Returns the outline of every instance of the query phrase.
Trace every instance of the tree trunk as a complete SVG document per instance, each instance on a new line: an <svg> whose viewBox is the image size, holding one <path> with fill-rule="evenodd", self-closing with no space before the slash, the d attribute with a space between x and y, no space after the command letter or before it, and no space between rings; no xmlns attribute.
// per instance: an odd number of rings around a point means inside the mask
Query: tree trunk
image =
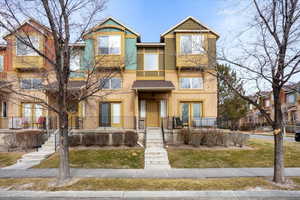
<svg viewBox="0 0 300 200"><path fill-rule="evenodd" d="M283 183L285 182L284 171L284 158L283 137L283 121L281 107L280 93L280 89L276 88L273 88L274 102L274 108L275 112L273 128L274 130L274 143L275 147L274 154L274 172L273 181L277 183Z"/></svg>
<svg viewBox="0 0 300 200"><path fill-rule="evenodd" d="M62 112L59 117L59 152L60 158L59 169L58 180L58 184L62 184L69 180L71 176L70 177L69 159L69 155L68 132L68 116L67 112L63 111Z"/></svg>

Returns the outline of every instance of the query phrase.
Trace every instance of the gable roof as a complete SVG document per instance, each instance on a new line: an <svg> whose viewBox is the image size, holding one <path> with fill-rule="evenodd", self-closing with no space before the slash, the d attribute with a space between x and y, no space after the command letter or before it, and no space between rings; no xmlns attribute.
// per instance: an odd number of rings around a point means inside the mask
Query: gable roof
<svg viewBox="0 0 300 200"><path fill-rule="evenodd" d="M28 18L28 19L21 23L19 26L15 28L15 32L19 30L21 28L26 25L26 24L30 26L40 33L44 35L48 35L46 33L46 31L50 33L51 32L50 28L49 28L46 26L42 24L36 20L32 18ZM6 34L3 37L4 39L8 36L14 33L10 32ZM41 27L38 27L39 25ZM37 24L38 26L36 26Z"/></svg>
<svg viewBox="0 0 300 200"><path fill-rule="evenodd" d="M203 23L201 22L197 19L191 16L188 16L188 17L184 19L177 24L166 31L160 35L162 37L171 31L175 29L179 26L186 22L186 21L190 20L190 19L194 21L205 28L209 31L216 35L218 37L220 37L220 35L215 31Z"/></svg>
<svg viewBox="0 0 300 200"><path fill-rule="evenodd" d="M94 28L98 26L100 26L104 24L108 21L111 20L128 30L137 36L140 37L140 34L136 32L127 26L123 24L123 23L116 19L112 17L109 17L105 19L93 27L84 34L85 35L91 32L93 29Z"/></svg>

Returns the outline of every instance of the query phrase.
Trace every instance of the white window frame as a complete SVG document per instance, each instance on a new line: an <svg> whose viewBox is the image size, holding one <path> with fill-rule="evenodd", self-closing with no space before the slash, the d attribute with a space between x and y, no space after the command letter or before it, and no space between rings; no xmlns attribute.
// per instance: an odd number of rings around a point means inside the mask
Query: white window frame
<svg viewBox="0 0 300 200"><path fill-rule="evenodd" d="M122 49L121 51L122 46L121 39L121 35L116 35L118 34L114 35L102 35L98 37L97 44L97 54L100 55L121 55L121 53ZM117 53L109 52L111 51L111 47L114 47L109 43L111 43L110 38L114 38L112 37L118 37L119 41L117 42L119 43L118 51ZM100 46L101 48L101 40L100 38L103 37L107 37L108 39L108 53L101 53Z"/></svg>
<svg viewBox="0 0 300 200"><path fill-rule="evenodd" d="M204 53L204 47L203 49L204 41L204 36L201 34L187 34L183 35L180 35L180 39L179 37L180 43L179 41L180 49L180 54L183 55L199 55ZM190 40L187 40L192 43L190 44L187 45L190 46L190 53L184 52L183 43L184 39L183 38L185 37L190 37ZM199 46L197 43L199 42ZM200 41L196 41L197 40L198 40ZM196 42L196 44L194 43Z"/></svg>
<svg viewBox="0 0 300 200"><path fill-rule="evenodd" d="M155 71L159 70L159 54L155 53L145 53L144 56L144 70L147 71ZM154 56L155 61L153 65L149 65L148 63L145 62L150 58L148 57L151 57Z"/></svg>
<svg viewBox="0 0 300 200"><path fill-rule="evenodd" d="M199 90L204 88L203 84L204 86L203 78L201 77L180 77L179 81L180 87L180 89L199 89ZM200 87L195 88L194 86L193 88L193 80L196 79L200 79ZM185 79L189 80L189 87L186 88L182 87L182 80Z"/></svg>
<svg viewBox="0 0 300 200"><path fill-rule="evenodd" d="M16 55L19 56L38 56L37 52L36 52L31 48L24 43L20 41L20 40L16 38ZM23 45L27 47L25 48L29 48L32 52L28 54L19 54L18 51L18 42L19 42ZM30 40L33 44L36 49L39 49L40 48L39 41L39 37L37 36L32 36L34 35L30 36L29 35ZM27 36L26 36L23 38L27 40ZM32 39L30 38L35 38L38 40ZM34 44L34 42L35 41L38 43Z"/></svg>
<svg viewBox="0 0 300 200"><path fill-rule="evenodd" d="M165 100L160 100L160 117L163 118L167 117L167 101Z"/></svg>

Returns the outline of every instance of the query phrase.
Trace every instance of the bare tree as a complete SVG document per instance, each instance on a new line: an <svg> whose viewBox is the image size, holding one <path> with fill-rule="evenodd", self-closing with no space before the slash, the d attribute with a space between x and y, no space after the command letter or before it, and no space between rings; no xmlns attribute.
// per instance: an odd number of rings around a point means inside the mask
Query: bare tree
<svg viewBox="0 0 300 200"><path fill-rule="evenodd" d="M249 30L256 30L255 40L241 49L241 54L235 58L228 57L224 51L219 60L233 65L243 73L247 74L249 79L255 80L258 90L263 83L269 85L272 89L272 93L274 100L274 116L272 117L264 110L263 106L253 99L239 92L225 77L221 77L228 86L241 97L256 107L262 114L268 123L273 128L274 138L274 175L273 180L277 183L285 183L284 170L284 156L283 139L284 121L283 119L281 93L288 82L300 72L300 51L299 47L300 31L300 2L297 0L269 0L265 1L253 0L252 5L255 11L253 22Z"/></svg>
<svg viewBox="0 0 300 200"><path fill-rule="evenodd" d="M0 26L7 31L15 36L17 40L46 60L50 67L47 71L43 70L39 71L44 83L56 90L56 107L41 98L22 92L11 86L9 90L15 93L21 98L30 99L40 103L44 107L53 111L58 115L59 141L59 147L60 163L59 168L58 183L61 184L70 179L68 140L68 116L67 105L73 100L82 101L91 96L96 95L98 91L102 89L104 82L99 82L99 74L96 69L99 63L93 63L83 70L85 84L78 89L75 93L70 91L69 81L72 71L70 68L70 59L75 48L70 44L80 41L86 32L92 31L90 28L95 25L96 21L100 16L106 4L106 0L38 0L29 2L20 0L16 1L4 0L0 5L0 15L1 17ZM48 25L48 27L42 25L44 30L43 34L49 34L54 43L50 46L45 46L45 51L37 48L31 38L29 32L18 30L25 18L37 18L44 24ZM107 79L115 74L113 71L106 71L104 76L102 72L102 79ZM50 76L53 76L57 83L51 82ZM28 3L33 3L29 8ZM36 27L38 31L40 27Z"/></svg>

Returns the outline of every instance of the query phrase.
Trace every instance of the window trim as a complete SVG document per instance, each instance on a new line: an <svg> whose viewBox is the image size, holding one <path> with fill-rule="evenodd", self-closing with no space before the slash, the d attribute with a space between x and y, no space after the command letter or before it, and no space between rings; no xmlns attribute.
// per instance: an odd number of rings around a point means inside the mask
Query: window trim
<svg viewBox="0 0 300 200"><path fill-rule="evenodd" d="M33 53L24 55L19 55L18 52L18 41L20 41L17 37L16 39L16 56L39 56L38 53L33 50ZM28 37L36 37L37 39L37 47L35 48L40 49L40 40L39 36L31 35ZM29 48L28 46L21 42L23 44L21 45L25 45L28 49Z"/></svg>
<svg viewBox="0 0 300 200"><path fill-rule="evenodd" d="M203 90L204 88L204 81L203 77L179 77L179 89L186 90ZM192 80L196 78L199 78L201 80L201 84L199 88L193 88ZM182 79L189 79L189 83L191 87L187 88L183 88L182 85Z"/></svg>
<svg viewBox="0 0 300 200"><path fill-rule="evenodd" d="M98 109L99 117L99 127L121 127L123 126L123 102L121 101L100 101L99 104L99 111ZM108 104L109 106L109 111L108 115L109 121L107 124L107 126L102 122L102 114L101 116L100 112L102 108L101 105L103 104ZM113 107L114 104L118 104L119 106L119 116L116 117L119 117L119 123L113 123L116 116L113 115L114 110Z"/></svg>
<svg viewBox="0 0 300 200"><path fill-rule="evenodd" d="M120 34L109 34L107 35L101 35L97 36L97 53L98 57L100 55L122 55L122 35ZM108 54L105 54L101 53L100 48L101 47L100 42L100 38L103 37L108 37L108 38L111 36L118 36L120 40L119 43L120 44L119 48L119 52L115 54L111 54L109 51L109 47L108 50ZM109 45L109 39L108 40L108 47Z"/></svg>
<svg viewBox="0 0 300 200"><path fill-rule="evenodd" d="M159 53L144 53L143 56L143 67L144 71L159 71ZM151 66L144 65L146 64L145 63L146 58L145 60L146 55L155 55L156 57L157 65L155 70L149 69L146 68Z"/></svg>
<svg viewBox="0 0 300 200"><path fill-rule="evenodd" d="M204 53L204 48L205 36L202 34L181 34L179 37L179 54L182 55L203 55ZM191 51L191 53L184 53L182 47L182 37L186 37L184 36L191 36L192 40ZM200 49L200 53L193 53L193 36L200 36L201 45Z"/></svg>

